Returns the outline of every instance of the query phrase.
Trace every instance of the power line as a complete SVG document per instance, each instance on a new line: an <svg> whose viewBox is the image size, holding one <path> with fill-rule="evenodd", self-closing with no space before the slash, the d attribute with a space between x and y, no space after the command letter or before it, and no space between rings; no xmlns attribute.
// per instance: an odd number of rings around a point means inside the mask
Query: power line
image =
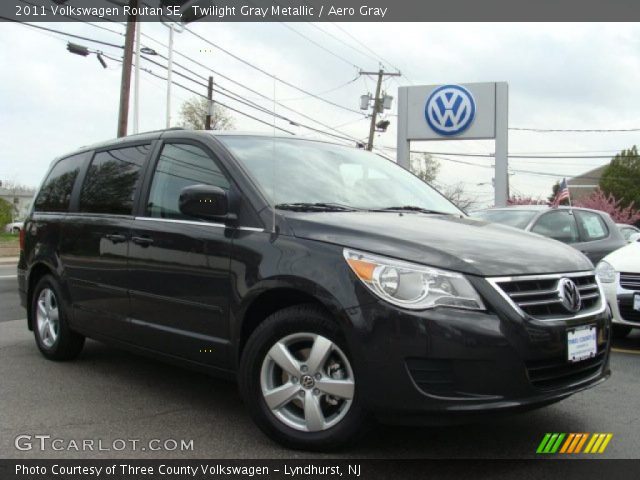
<svg viewBox="0 0 640 480"><path fill-rule="evenodd" d="M84 36L73 34L55 29L50 28L19 21L6 17L0 15L0 19L1 19L13 22L17 24L26 26L41 30L59 34L69 37L80 39L102 45L109 46L114 48L123 49L124 47L123 45L119 45L108 42L103 41L89 38Z"/></svg>
<svg viewBox="0 0 640 480"><path fill-rule="evenodd" d="M315 132L335 138L351 142L359 142L356 138L345 136L342 132L338 135L318 129L291 119L268 110L252 102L242 100L240 95L234 94L238 99L217 89L217 93L250 107L277 117L290 123ZM77 35L62 31L38 26L25 23L20 24L48 31L65 36L82 39L86 41L119 48L124 48L111 43L98 40L83 36ZM335 130L334 128L306 115L296 111L285 105L279 104L283 107L331 130ZM201 86L206 87L206 85L197 81L178 71L175 71L176 75L193 82ZM174 62L175 65L204 80L205 77L184 66ZM143 55L141 57L147 61L165 69L169 68ZM157 55L166 60L165 56L158 54ZM105 55L108 58L114 60L113 57ZM244 87L248 88L238 82L234 82ZM90 22L82 22L93 26ZM106 29L113 33L118 33L112 30ZM242 114L245 113L229 108ZM220 102L216 102L223 106L225 105ZM283 130L289 133L294 133L287 130ZM262 97L269 98L264 95L260 94ZM224 89L229 92L233 94L230 90ZM258 95L259 92L254 91ZM218 85L220 88L224 88Z"/></svg>
<svg viewBox="0 0 640 480"><path fill-rule="evenodd" d="M230 93L226 93L218 89L213 90L218 94L226 97L267 114L274 116L290 123L327 136L351 142L357 142L357 139L343 135L339 135L321 130L311 126L293 120L285 116L276 113L250 101L245 100L240 96L222 87L218 87L223 89ZM176 74L205 88L207 87L207 85L191 78L179 71L175 71ZM151 63L162 68L167 69L168 67L147 57L148 56L141 55L142 58ZM218 103L222 105L221 103L216 101Z"/></svg>
<svg viewBox="0 0 640 480"><path fill-rule="evenodd" d="M229 106L221 102L217 101L216 103L230 110L273 128L274 128L292 135L296 133L274 125L273 124L235 108ZM206 96L176 81L172 81L173 84L195 95L203 98L207 98ZM142 71L166 82L168 77L164 77L156 73L149 69L141 68ZM121 63L122 60L106 54L102 54L107 58Z"/></svg>
<svg viewBox="0 0 640 480"><path fill-rule="evenodd" d="M301 32L295 29L286 23L284 22L280 22L282 26L292 31L317 47L351 66L360 71L361 67L342 56L325 47L321 44L310 38Z"/></svg>
<svg viewBox="0 0 640 480"><path fill-rule="evenodd" d="M338 23L332 21L332 25L333 25L345 34L362 46L373 54L376 58L394 69L400 73L401 69L395 66L390 62L383 57L378 54L367 45L361 41L349 32L341 27ZM402 75L410 84L414 84L405 74Z"/></svg>
<svg viewBox="0 0 640 480"><path fill-rule="evenodd" d="M323 29L318 25L312 22L307 22L310 26L318 30L328 36L357 52L366 57L378 63L379 63L379 58L373 56L349 44L326 30Z"/></svg>
<svg viewBox="0 0 640 480"><path fill-rule="evenodd" d="M640 131L640 128L614 129L566 129L536 128L514 127L509 127L509 130L518 131L523 131L541 133L565 132L576 133L607 133L614 132L612 133L621 132L636 132Z"/></svg>
<svg viewBox="0 0 640 480"><path fill-rule="evenodd" d="M198 38L242 63L279 82L287 86L335 107L364 116L360 111L341 105L319 96L300 87L276 76L269 72L236 55L214 43L205 37L200 35L189 28L185 26L185 30Z"/></svg>

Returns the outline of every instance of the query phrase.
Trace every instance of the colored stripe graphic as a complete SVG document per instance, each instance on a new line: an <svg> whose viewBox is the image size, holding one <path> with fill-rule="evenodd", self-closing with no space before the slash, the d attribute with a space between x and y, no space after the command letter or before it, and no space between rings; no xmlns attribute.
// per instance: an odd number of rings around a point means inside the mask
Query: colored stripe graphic
<svg viewBox="0 0 640 480"><path fill-rule="evenodd" d="M566 434L564 433L547 433L537 448L536 453L553 454L557 452Z"/></svg>
<svg viewBox="0 0 640 480"><path fill-rule="evenodd" d="M564 454L577 454L581 453L600 454L604 453L613 436L611 433L571 433L567 434L563 433L546 433L537 448L536 453L541 454L553 454L557 453Z"/></svg>
<svg viewBox="0 0 640 480"><path fill-rule="evenodd" d="M562 447L559 453L561 453L563 454L567 452L567 450L573 441L576 436L576 434L574 433L570 433Z"/></svg>

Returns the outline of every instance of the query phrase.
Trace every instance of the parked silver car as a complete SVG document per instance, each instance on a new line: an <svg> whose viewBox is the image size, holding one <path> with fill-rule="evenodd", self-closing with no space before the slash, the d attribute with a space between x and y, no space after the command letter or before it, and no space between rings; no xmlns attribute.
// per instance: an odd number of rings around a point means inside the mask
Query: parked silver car
<svg viewBox="0 0 640 480"><path fill-rule="evenodd" d="M471 216L495 223L500 223L542 235L568 244L584 253L595 265L606 255L625 245L626 241L619 229L608 214L604 212L590 209L569 207L558 207L554 208L544 205L523 205L500 208L493 208L472 212Z"/></svg>
<svg viewBox="0 0 640 480"><path fill-rule="evenodd" d="M634 241L634 234L640 234L640 229L639 229L632 225L619 223L615 225L617 225L620 231L627 242L630 243Z"/></svg>

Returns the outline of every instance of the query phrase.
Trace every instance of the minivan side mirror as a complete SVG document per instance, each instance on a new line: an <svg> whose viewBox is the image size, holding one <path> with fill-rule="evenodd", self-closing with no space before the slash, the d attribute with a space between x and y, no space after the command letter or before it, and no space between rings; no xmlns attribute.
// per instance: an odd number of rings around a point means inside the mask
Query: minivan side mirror
<svg viewBox="0 0 640 480"><path fill-rule="evenodd" d="M235 215L229 213L229 205L227 192L220 187L207 185L192 185L182 189L179 198L179 208L182 214L202 219L227 221L235 219Z"/></svg>

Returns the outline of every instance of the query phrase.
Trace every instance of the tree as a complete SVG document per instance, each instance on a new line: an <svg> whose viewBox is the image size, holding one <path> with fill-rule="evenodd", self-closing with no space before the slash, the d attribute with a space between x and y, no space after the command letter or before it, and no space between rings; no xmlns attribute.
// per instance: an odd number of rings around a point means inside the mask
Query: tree
<svg viewBox="0 0 640 480"><path fill-rule="evenodd" d="M623 150L612 159L609 165L604 171L600 179L599 185L605 194L611 194L619 201L621 206L627 207L633 204L640 205L640 157L636 145L627 150Z"/></svg>
<svg viewBox="0 0 640 480"><path fill-rule="evenodd" d="M197 130L204 130L206 118L209 103L208 99L199 97L194 97L182 103L180 111L181 126ZM211 128L214 130L231 130L235 127L233 119L227 110L223 107L214 103L213 106L213 113L211 119Z"/></svg>
<svg viewBox="0 0 640 480"><path fill-rule="evenodd" d="M3 232L5 226L12 221L13 215L13 207L11 203L5 200L0 198L0 228Z"/></svg>
<svg viewBox="0 0 640 480"><path fill-rule="evenodd" d="M509 205L548 205L549 203L548 201L541 198L533 198L532 196L518 195L511 195L506 203Z"/></svg>
<svg viewBox="0 0 640 480"><path fill-rule="evenodd" d="M554 185L552 187L552 193L548 198L547 196L548 202L544 203L552 204L554 201L558 193L560 186L560 182L556 181ZM560 201L559 205L569 205L569 199L564 199Z"/></svg>
<svg viewBox="0 0 640 480"><path fill-rule="evenodd" d="M410 157L410 171L427 183L433 183L438 175L440 168L440 163L427 153L422 153L418 154L412 154Z"/></svg>
<svg viewBox="0 0 640 480"><path fill-rule="evenodd" d="M613 220L617 223L633 224L640 221L640 211L634 208L633 202L626 206L622 206L622 201L616 199L612 193L606 194L603 190L598 189L587 197L579 200L575 202L575 206L603 211L609 214Z"/></svg>
<svg viewBox="0 0 640 480"><path fill-rule="evenodd" d="M461 182L456 184L446 186L441 192L443 195L459 208L465 212L476 209L479 203L477 198L466 194L463 182Z"/></svg>

